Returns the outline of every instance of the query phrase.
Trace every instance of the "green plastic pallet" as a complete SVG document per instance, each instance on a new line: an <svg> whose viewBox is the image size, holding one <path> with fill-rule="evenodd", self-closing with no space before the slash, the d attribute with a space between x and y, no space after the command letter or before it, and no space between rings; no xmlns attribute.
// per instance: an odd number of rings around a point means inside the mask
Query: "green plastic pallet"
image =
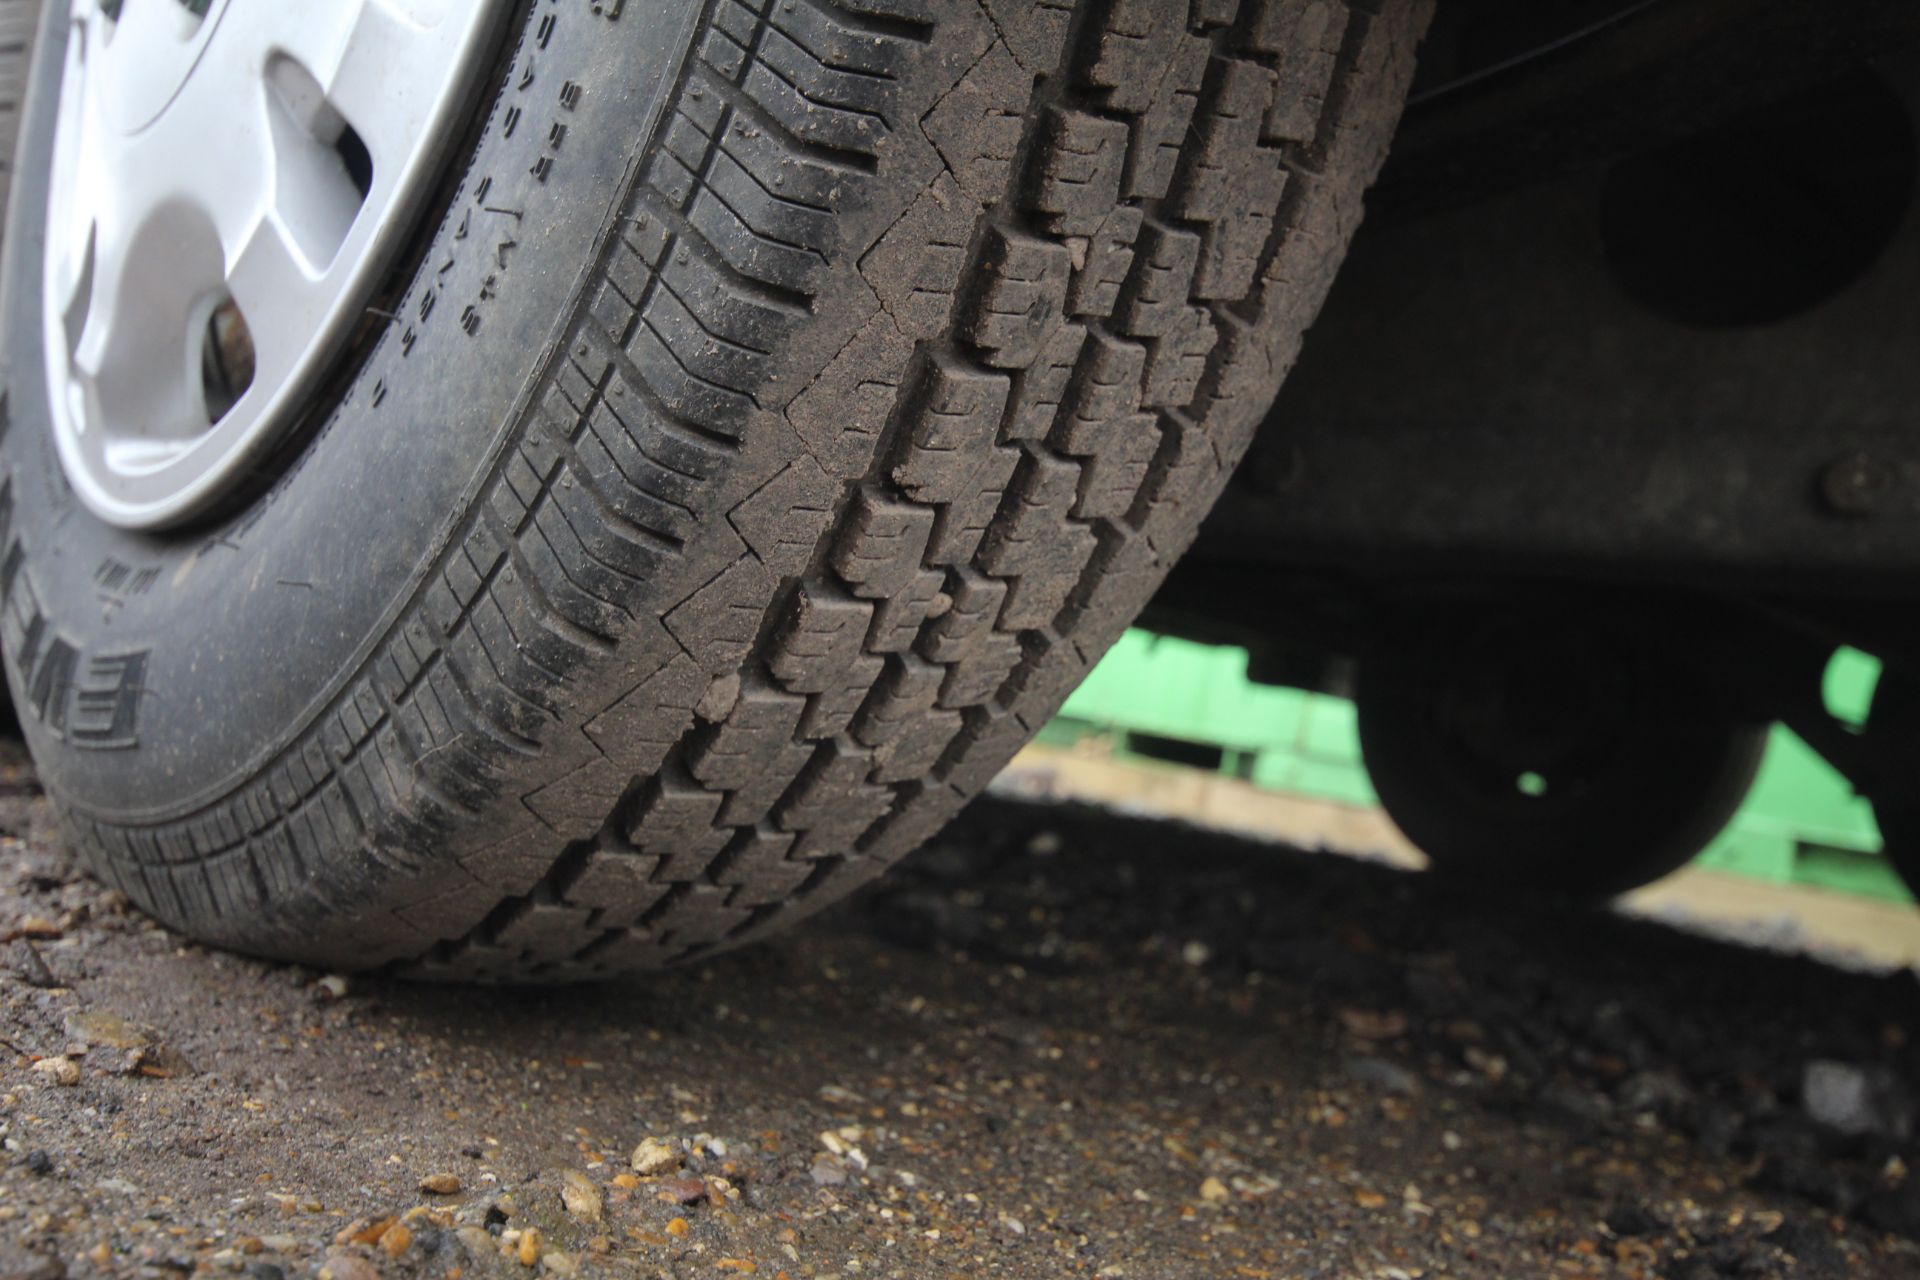
<svg viewBox="0 0 1920 1280"><path fill-rule="evenodd" d="M1135 630L1125 635L1072 696L1040 740L1061 744L1093 731L1110 735L1123 752L1164 740L1217 753L1218 767L1262 787L1361 808L1377 803L1359 753L1353 705L1338 696L1259 684L1247 679L1248 654L1241 648L1207 645ZM1775 727L1755 787L1729 827L1699 858L1700 865L1774 883L1795 883L1888 900L1910 901L1898 877L1879 855L1880 840L1869 807L1827 763L1788 729ZM1828 670L1826 691L1829 708L1845 721L1860 723L1879 669L1862 654L1844 650Z"/></svg>

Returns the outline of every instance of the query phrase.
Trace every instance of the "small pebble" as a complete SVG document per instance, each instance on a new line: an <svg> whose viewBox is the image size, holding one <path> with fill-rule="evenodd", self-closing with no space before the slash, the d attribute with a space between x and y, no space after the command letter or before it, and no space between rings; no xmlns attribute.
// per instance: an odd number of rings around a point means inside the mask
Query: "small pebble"
<svg viewBox="0 0 1920 1280"><path fill-rule="evenodd" d="M329 1256L318 1272L318 1280L380 1280L379 1272L370 1262L353 1254L341 1253Z"/></svg>
<svg viewBox="0 0 1920 1280"><path fill-rule="evenodd" d="M80 1083L82 1073L78 1064L66 1056L56 1056L43 1059L35 1063L32 1068L36 1073L49 1078L60 1086L73 1086Z"/></svg>
<svg viewBox="0 0 1920 1280"><path fill-rule="evenodd" d="M683 1205L696 1203L707 1198L709 1194L708 1184L700 1178L679 1178L667 1180L660 1185L659 1193L661 1199Z"/></svg>
<svg viewBox="0 0 1920 1280"><path fill-rule="evenodd" d="M378 1247L390 1257L397 1260L411 1246L413 1238L411 1230L405 1224L396 1222L380 1235L377 1241Z"/></svg>
<svg viewBox="0 0 1920 1280"><path fill-rule="evenodd" d="M538 1228L529 1228L521 1234L517 1243L517 1259L523 1266L532 1267L538 1263L542 1255L542 1234Z"/></svg>
<svg viewBox="0 0 1920 1280"><path fill-rule="evenodd" d="M647 1137L632 1152L631 1165L635 1172L645 1176L654 1176L666 1173L678 1168L682 1158L671 1145L655 1137Z"/></svg>
<svg viewBox="0 0 1920 1280"><path fill-rule="evenodd" d="M456 1175L449 1173L436 1173L421 1179L418 1185L420 1191L427 1194L446 1196L457 1194L461 1189L461 1181Z"/></svg>
<svg viewBox="0 0 1920 1280"><path fill-rule="evenodd" d="M472 1257L476 1259L491 1256L495 1249L494 1238L483 1228L468 1225L457 1228L455 1234L462 1248Z"/></svg>
<svg viewBox="0 0 1920 1280"><path fill-rule="evenodd" d="M561 1198L563 1206L569 1215L578 1220L588 1223L599 1223L603 1216L603 1195L597 1186L583 1174L575 1170L564 1170L561 1174Z"/></svg>

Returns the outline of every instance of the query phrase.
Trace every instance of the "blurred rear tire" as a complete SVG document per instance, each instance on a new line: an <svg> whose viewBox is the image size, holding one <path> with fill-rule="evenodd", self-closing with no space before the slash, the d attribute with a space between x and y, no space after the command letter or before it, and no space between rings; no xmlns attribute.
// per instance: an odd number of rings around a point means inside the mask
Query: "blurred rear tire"
<svg viewBox="0 0 1920 1280"><path fill-rule="evenodd" d="M1702 680L1595 618L1531 609L1461 615L1439 629L1454 640L1409 661L1377 661L1363 665L1355 693L1361 751L1381 805L1440 875L1481 888L1545 892L1581 899L1606 899L1661 878L1689 862L1726 826L1751 787L1765 751L1767 728L1731 717Z"/></svg>

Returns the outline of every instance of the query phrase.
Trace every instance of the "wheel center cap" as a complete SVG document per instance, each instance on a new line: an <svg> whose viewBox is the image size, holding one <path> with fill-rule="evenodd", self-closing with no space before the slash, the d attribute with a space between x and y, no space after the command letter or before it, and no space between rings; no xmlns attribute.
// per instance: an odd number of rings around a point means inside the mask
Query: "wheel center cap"
<svg viewBox="0 0 1920 1280"><path fill-rule="evenodd" d="M100 92L104 112L115 131L129 136L151 125L173 102L200 61L227 6L227 0L98 0L104 20L101 27L102 46L97 55L101 74ZM294 3L307 3L315 0L290 0Z"/></svg>

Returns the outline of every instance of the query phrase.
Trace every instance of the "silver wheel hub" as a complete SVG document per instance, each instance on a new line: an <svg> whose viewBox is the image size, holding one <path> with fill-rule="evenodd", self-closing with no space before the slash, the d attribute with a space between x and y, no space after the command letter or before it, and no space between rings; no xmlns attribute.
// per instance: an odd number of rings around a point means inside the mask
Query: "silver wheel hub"
<svg viewBox="0 0 1920 1280"><path fill-rule="evenodd" d="M68 0L72 26L56 131L43 263L44 333L53 426L65 472L79 497L100 517L125 528L158 528L189 518L230 491L301 414L303 400L362 319L382 276L428 206L434 167L482 68L492 4L473 0Z"/></svg>

